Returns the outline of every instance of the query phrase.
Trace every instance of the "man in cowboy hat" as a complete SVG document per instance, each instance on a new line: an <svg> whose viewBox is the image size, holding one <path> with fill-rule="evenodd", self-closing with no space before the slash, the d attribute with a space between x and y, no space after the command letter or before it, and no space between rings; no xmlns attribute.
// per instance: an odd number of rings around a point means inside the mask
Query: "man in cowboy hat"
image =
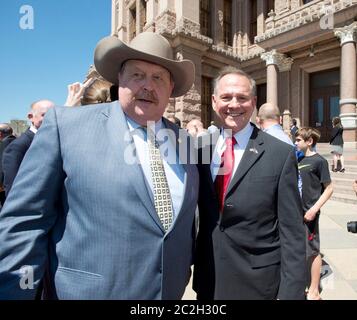
<svg viewBox="0 0 357 320"><path fill-rule="evenodd" d="M181 147L186 137L181 134L179 140L177 127L162 117L170 97L176 97L185 94L193 84L194 66L191 61L174 61L172 49L168 41L160 35L152 33L141 33L128 46L115 37L107 37L99 42L95 51L95 65L98 71L106 80L119 85L119 102L74 108L57 107L49 111L24 160L7 201L0 216L0 299L19 299L34 298L40 281L44 281L43 298L58 299L180 299L189 280L194 236L193 228L198 186L196 166L179 161ZM174 161L169 161L162 156L166 152L174 156ZM167 134L158 134L166 128Z"/></svg>

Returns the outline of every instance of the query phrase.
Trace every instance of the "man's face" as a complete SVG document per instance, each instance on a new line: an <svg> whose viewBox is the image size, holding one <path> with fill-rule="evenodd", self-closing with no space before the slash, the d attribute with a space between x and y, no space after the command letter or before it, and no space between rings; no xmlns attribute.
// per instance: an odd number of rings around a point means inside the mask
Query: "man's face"
<svg viewBox="0 0 357 320"><path fill-rule="evenodd" d="M174 85L172 81L168 70L158 65L139 60L130 60L125 63L124 69L119 75L119 100L125 113L135 121L141 125L146 125L148 121L153 121L157 122L162 116L169 101Z"/></svg>
<svg viewBox="0 0 357 320"><path fill-rule="evenodd" d="M36 128L39 129L42 124L43 119L47 111L54 106L53 102L45 100L41 101L40 101L33 106L31 111L29 112L28 117L29 119Z"/></svg>
<svg viewBox="0 0 357 320"><path fill-rule="evenodd" d="M223 123L224 128L232 130L233 134L243 129L247 124L249 122L256 105L256 97L252 96L252 94L249 80L244 76L236 74L227 74L220 79L216 90L217 92L212 97L213 108Z"/></svg>

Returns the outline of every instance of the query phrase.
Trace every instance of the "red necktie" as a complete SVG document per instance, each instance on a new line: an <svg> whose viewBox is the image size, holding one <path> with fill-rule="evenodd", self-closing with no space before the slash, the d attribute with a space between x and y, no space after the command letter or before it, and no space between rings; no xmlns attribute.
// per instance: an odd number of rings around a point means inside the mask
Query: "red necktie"
<svg viewBox="0 0 357 320"><path fill-rule="evenodd" d="M225 142L226 144L226 148L221 157L221 163L219 171L215 181L215 185L219 200L219 204L220 212L223 212L223 209L226 192L231 178L234 165L234 146L237 142L234 137L228 137Z"/></svg>

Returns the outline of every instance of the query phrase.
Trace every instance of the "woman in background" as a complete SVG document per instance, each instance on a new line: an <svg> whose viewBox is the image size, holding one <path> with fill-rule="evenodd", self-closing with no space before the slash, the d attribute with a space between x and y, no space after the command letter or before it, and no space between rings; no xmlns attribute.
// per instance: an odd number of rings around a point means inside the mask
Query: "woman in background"
<svg viewBox="0 0 357 320"><path fill-rule="evenodd" d="M335 172L339 171L344 173L345 169L344 165L343 148L343 143L344 145L343 136L343 127L341 123L341 121L339 117L334 117L332 120L333 128L331 133L331 137L330 142L332 149L331 153L333 154L333 164L332 171ZM338 170L338 160L339 162L340 160L341 166L340 170Z"/></svg>

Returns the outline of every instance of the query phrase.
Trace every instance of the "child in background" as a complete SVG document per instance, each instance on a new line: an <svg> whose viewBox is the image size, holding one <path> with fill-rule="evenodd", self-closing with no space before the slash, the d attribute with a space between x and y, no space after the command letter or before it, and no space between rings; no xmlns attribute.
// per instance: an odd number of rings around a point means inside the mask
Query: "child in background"
<svg viewBox="0 0 357 320"><path fill-rule="evenodd" d="M299 169L302 180L302 198L304 213L304 219L307 235L307 254L308 268L311 273L311 281L308 289L307 300L321 300L319 289L322 260L320 253L319 224L320 209L332 195L333 189L329 172L329 168L327 160L317 153L315 147L320 137L320 133L316 130L308 127L299 128L295 136L295 144L298 150L303 152L304 156L299 162Z"/></svg>

